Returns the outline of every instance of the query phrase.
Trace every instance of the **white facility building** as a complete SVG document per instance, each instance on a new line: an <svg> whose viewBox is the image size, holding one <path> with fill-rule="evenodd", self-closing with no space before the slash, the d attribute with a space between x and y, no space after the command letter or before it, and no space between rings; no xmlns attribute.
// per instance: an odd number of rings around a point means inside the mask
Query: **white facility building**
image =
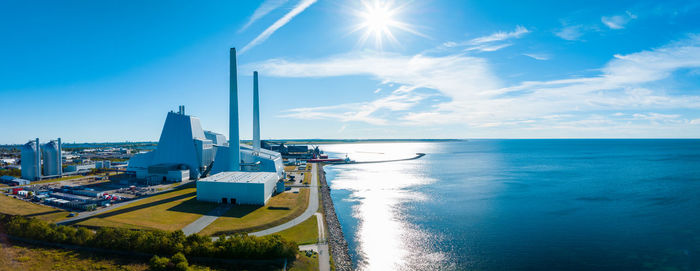
<svg viewBox="0 0 700 271"><path fill-rule="evenodd" d="M203 201L233 204L265 205L275 191L278 180L277 174L270 172L240 172L230 171L228 172L223 172L204 178L197 181L197 200Z"/></svg>
<svg viewBox="0 0 700 271"><path fill-rule="evenodd" d="M190 178L197 179L211 166L215 154L212 140L207 139L201 126L199 118L184 114L184 106L180 106L179 112L169 112L166 119L156 150L149 152L136 154L130 159L127 170L135 172L138 179L146 179L150 181L155 178L165 181L171 180L170 176L178 175L175 173L169 173L166 171L177 171L188 170L186 177L181 174L179 179L189 180ZM163 171L164 168L169 170Z"/></svg>
<svg viewBox="0 0 700 271"><path fill-rule="evenodd" d="M231 47L230 54L229 130L229 145L216 144L216 155L212 170L213 175L197 181L197 200L234 204L246 204L265 205L277 188L277 182L284 178L284 174L281 153L260 149L259 103L258 92L258 73L254 72L253 125L253 147L241 147L239 136L238 97L236 59L236 50ZM210 134L209 138L213 139L221 136Z"/></svg>
<svg viewBox="0 0 700 271"><path fill-rule="evenodd" d="M253 146L241 146L239 134L237 87L235 60L235 49L232 49L231 64L231 76L229 130L229 142L223 134L202 130L199 118L186 115L182 105L178 113L170 112L167 117L156 150L146 153L135 154L130 160L127 170L135 173L137 178L149 181L171 181L171 178L184 180L201 178L218 173L234 171L257 172L268 172L273 173L277 176L277 180L284 178L284 169L281 153L260 148L260 134L258 80L257 72L254 73L254 93ZM184 175L171 171L180 171L187 168L190 174ZM238 159L228 159L235 156Z"/></svg>

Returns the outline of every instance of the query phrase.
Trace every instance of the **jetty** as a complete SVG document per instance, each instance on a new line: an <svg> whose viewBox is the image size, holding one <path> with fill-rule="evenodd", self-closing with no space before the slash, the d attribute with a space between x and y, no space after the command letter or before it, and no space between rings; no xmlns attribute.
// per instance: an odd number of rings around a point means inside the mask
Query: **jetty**
<svg viewBox="0 0 700 271"><path fill-rule="evenodd" d="M358 161L348 160L333 162L327 162L325 163L335 165L352 164L360 164L379 163L394 162L401 161L405 161L418 159L426 155L424 154L426 153L417 153L414 157L398 159L385 160L369 161Z"/></svg>

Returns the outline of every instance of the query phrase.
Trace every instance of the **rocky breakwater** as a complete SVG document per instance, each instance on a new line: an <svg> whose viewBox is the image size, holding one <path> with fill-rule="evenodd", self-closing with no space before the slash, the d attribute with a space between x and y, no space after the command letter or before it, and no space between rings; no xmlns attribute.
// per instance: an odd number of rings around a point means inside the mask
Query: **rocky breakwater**
<svg viewBox="0 0 700 271"><path fill-rule="evenodd" d="M320 189L324 210L324 216L329 234L328 243L334 262L335 270L343 271L348 270L352 270L352 264L347 243L345 239L339 222L335 210L330 194L330 188L326 181L325 172L322 166L318 167L321 185Z"/></svg>

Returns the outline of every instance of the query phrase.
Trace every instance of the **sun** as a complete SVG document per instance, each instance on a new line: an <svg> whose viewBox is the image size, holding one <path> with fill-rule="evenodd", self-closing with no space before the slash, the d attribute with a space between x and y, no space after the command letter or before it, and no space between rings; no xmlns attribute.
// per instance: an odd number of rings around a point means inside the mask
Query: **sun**
<svg viewBox="0 0 700 271"><path fill-rule="evenodd" d="M382 49L385 40L398 45L398 42L392 31L398 29L419 35L423 35L416 31L409 25L400 21L396 18L398 14L406 6L394 6L392 1L372 0L374 1L363 1L362 5L364 9L356 11L355 15L359 18L360 22L352 32L365 30L359 42L362 44L366 43L370 38L373 39L376 47Z"/></svg>

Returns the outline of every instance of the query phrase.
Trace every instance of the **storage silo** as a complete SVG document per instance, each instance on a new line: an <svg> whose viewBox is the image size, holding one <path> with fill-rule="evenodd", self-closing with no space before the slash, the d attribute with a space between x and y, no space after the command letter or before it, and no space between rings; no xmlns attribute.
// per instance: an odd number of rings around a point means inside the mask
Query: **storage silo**
<svg viewBox="0 0 700 271"><path fill-rule="evenodd" d="M55 139L43 145L42 149L43 159L43 175L48 176L60 176L62 173L61 148L59 143Z"/></svg>
<svg viewBox="0 0 700 271"><path fill-rule="evenodd" d="M22 178L28 180L32 181L40 179L41 174L40 169L41 157L38 137L36 140L30 141L24 145L21 150L21 174Z"/></svg>

